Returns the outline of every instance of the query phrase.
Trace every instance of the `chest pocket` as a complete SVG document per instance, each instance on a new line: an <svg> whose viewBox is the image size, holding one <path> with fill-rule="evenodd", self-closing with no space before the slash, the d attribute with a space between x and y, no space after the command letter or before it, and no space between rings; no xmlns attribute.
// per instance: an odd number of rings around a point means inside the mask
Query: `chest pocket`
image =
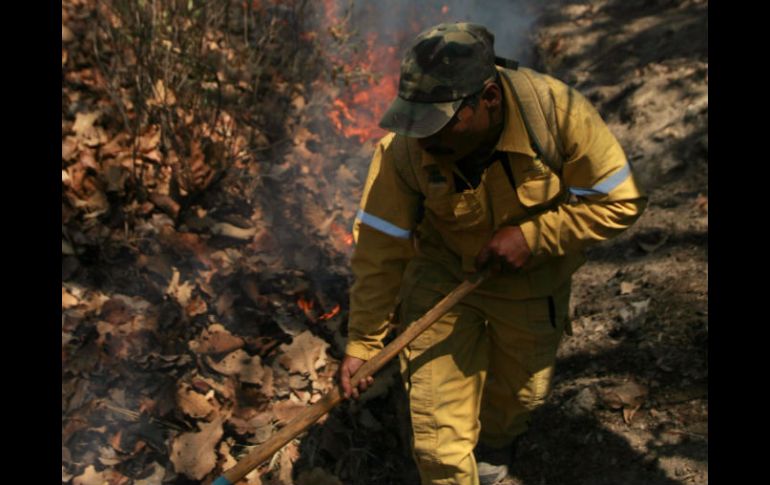
<svg viewBox="0 0 770 485"><path fill-rule="evenodd" d="M554 173L538 158L533 159L528 158L526 163L520 163L524 160L517 160L518 163L511 163L512 172L516 187L516 192L520 203L526 208L527 212L544 208L556 201L562 191L562 186L559 177Z"/></svg>
<svg viewBox="0 0 770 485"><path fill-rule="evenodd" d="M426 197L424 204L429 213L436 217L445 228L452 230L460 230L479 229L485 226L488 218L485 197L477 190L469 190L459 193L449 193L432 197Z"/></svg>

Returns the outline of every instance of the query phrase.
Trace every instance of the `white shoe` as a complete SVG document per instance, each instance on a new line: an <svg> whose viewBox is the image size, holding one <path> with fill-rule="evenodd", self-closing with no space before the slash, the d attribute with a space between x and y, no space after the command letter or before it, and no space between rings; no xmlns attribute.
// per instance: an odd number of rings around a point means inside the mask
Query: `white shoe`
<svg viewBox="0 0 770 485"><path fill-rule="evenodd" d="M476 458L480 484L483 485L493 485L499 481L509 476L508 473L515 454L515 443L512 443L502 448L494 449L479 443L474 451L475 458Z"/></svg>

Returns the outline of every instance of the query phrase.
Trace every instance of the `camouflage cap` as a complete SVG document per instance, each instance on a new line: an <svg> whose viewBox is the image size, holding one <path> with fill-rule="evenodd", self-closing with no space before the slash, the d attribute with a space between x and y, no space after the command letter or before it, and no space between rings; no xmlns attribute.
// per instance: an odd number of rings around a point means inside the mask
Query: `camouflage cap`
<svg viewBox="0 0 770 485"><path fill-rule="evenodd" d="M428 29L417 36L402 60L398 95L380 121L382 128L410 137L422 138L434 134L447 124L461 105L464 98L481 91L485 83L496 76L494 48L494 36L483 26L470 23L443 23Z"/></svg>

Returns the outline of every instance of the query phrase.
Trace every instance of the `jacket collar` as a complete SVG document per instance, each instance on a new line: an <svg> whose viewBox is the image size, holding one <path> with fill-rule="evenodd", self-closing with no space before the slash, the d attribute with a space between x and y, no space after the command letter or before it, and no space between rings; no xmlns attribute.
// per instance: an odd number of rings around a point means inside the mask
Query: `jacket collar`
<svg viewBox="0 0 770 485"><path fill-rule="evenodd" d="M497 150L507 152L517 152L531 157L535 157L536 153L531 146L531 142L524 123L521 113L521 109L512 92L509 84L506 79L502 79L501 81L506 109L506 116L503 131L496 147ZM498 67L501 77L507 76L503 68Z"/></svg>

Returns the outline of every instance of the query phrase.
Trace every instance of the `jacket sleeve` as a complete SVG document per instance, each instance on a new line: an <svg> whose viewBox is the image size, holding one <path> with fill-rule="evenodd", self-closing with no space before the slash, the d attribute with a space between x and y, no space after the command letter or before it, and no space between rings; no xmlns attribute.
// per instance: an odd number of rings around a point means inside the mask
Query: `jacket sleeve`
<svg viewBox="0 0 770 485"><path fill-rule="evenodd" d="M413 179L408 184L403 172L398 170L397 165L409 161L402 159L408 152L398 149L405 145L402 139L391 134L387 136L378 144L371 163L360 206L354 224L353 233L356 244L351 262L354 280L350 293L350 313L346 354L369 361L382 347L382 340L388 331L387 320L388 314L393 310L406 264L414 255L411 234L415 226L421 197Z"/></svg>
<svg viewBox="0 0 770 485"><path fill-rule="evenodd" d="M624 152L619 143L596 110L579 92L553 79L553 89L558 123L566 156L562 169L562 180L570 194L571 202L562 204L552 210L539 214L519 225L533 254L532 263L536 263L549 256L558 256L581 251L591 244L614 237L629 227L640 217L646 206L647 199L636 182Z"/></svg>

